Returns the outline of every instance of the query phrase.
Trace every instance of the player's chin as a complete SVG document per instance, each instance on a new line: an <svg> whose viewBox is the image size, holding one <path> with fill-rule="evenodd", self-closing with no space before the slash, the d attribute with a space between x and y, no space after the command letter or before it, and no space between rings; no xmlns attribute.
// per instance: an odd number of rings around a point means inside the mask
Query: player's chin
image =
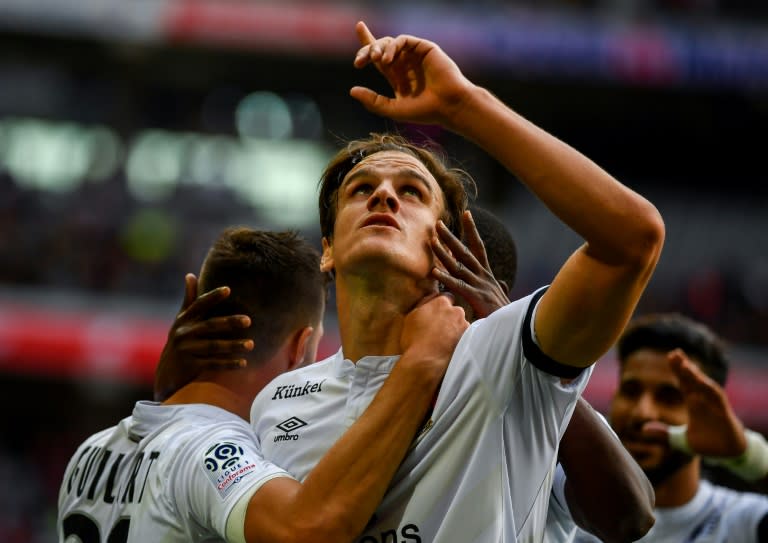
<svg viewBox="0 0 768 543"><path fill-rule="evenodd" d="M625 441L624 445L628 451L642 469L651 469L660 464L666 451L666 447L662 446L661 444L644 441Z"/></svg>

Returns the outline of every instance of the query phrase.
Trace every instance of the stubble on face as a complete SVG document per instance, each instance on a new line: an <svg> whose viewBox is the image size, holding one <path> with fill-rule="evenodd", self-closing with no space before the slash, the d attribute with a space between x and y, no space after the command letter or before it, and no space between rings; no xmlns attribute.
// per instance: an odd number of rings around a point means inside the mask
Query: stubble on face
<svg viewBox="0 0 768 543"><path fill-rule="evenodd" d="M610 415L612 425L623 444L640 466L654 485L662 483L693 460L690 455L672 449L666 439L656 437L652 438L643 433L643 425L652 421L673 425L685 424L688 420L688 411L678 380L670 366L666 352L649 349L640 349L627 357L621 368L621 376L619 388L613 398Z"/></svg>

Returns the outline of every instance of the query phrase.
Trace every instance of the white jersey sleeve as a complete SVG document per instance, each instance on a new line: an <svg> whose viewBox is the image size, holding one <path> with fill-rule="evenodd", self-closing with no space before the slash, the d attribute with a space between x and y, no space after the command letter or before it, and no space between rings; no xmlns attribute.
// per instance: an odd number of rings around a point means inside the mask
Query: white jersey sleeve
<svg viewBox="0 0 768 543"><path fill-rule="evenodd" d="M275 477L290 477L288 473L262 458L249 424L233 414L212 406L198 404L167 406L146 402L138 402L132 415L116 426L88 438L77 450L68 465L60 489L57 525L60 542L107 543L126 541L176 543L188 542L243 541L243 514L232 516L235 505L247 505L247 499L266 482Z"/></svg>
<svg viewBox="0 0 768 543"><path fill-rule="evenodd" d="M191 444L189 450L179 455L177 465L172 467L171 495L180 514L189 517L202 526L212 527L223 540L227 532L227 519L235 506L242 497L249 498L266 482L276 477L288 476L283 470L264 460L256 447L250 433L238 428L225 428L214 432L197 442Z"/></svg>

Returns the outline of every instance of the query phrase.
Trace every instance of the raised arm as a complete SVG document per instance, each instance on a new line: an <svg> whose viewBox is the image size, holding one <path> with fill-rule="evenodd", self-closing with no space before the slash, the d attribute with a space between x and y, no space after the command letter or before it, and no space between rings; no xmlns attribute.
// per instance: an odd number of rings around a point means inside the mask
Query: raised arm
<svg viewBox="0 0 768 543"><path fill-rule="evenodd" d="M333 543L351 541L361 533L381 500L392 477L409 449L439 387L456 343L468 325L460 308L453 306L449 297L436 295L415 309L406 318L402 343L404 352L391 374L364 414L325 455L302 484L288 478L279 478L268 482L252 497L247 510L245 533L247 542L326 542Z"/></svg>
<svg viewBox="0 0 768 543"><path fill-rule="evenodd" d="M566 476L565 494L569 510L574 520L581 528L598 536L606 543L620 543L637 540L645 534L655 522L653 512L655 497L651 483L608 425L585 400L579 398L568 426L560 442L559 459ZM485 317L508 302L502 288L492 273L483 242L469 212L463 216L466 247L447 228L439 227L437 233L441 243L435 245L435 252L446 271L438 270L434 273L451 292L465 299L476 318Z"/></svg>
<svg viewBox="0 0 768 543"><path fill-rule="evenodd" d="M464 76L454 62L435 43L412 36L375 38L363 23L358 23L357 32L362 46L355 59L355 66L361 68L372 63L388 80L394 93L392 98L366 88L354 87L349 93L372 112L400 121L439 124L473 141L499 161L522 182L560 219L585 239L585 243L564 264L541 301L536 314L535 328L541 350L560 363L580 367L588 366L610 348L626 325L656 265L664 239L664 224L655 207L642 197L620 183L584 155L517 114L488 91L475 85Z"/></svg>

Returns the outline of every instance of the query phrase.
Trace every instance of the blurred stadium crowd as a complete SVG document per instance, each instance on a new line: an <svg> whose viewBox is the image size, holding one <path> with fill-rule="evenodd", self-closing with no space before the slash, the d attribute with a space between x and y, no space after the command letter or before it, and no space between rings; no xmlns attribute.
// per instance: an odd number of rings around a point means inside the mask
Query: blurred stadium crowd
<svg viewBox="0 0 768 543"><path fill-rule="evenodd" d="M86 435L127 415L134 400L151 395L147 378L124 381L105 379L85 365L72 376L30 370L36 363L11 357L6 332L13 326L28 329L22 341L41 341L49 331L13 319L21 306L56 313L74 305L85 311L143 311L156 322L162 338L181 299L184 273L197 270L208 245L225 226L237 224L276 228L294 227L319 246L314 193L323 162L340 139L360 136L384 126L346 100L346 89L363 76L352 71L353 29L329 51L326 43L297 35L287 37L300 43L289 52L272 50L268 42L227 40L203 31L166 35L162 44L148 22L146 44L138 39L140 24L161 5L205 7L205 2L150 1L135 3L136 14L114 26L114 39L89 27L91 14L63 16L49 2L0 1L0 263L0 383L4 415L0 419L0 540L7 543L51 543L57 490L64 467L76 444ZM709 325L729 341L740 365L768 376L768 192L764 164L764 129L768 114L768 57L734 41L733 54L746 51L742 67L734 55L733 72L660 79L653 46L642 51L642 70L633 65L631 77L596 77L587 51L582 72L566 58L536 57L553 72L515 61L478 59L476 76L504 94L504 99L587 153L654 202L666 220L668 236L662 260L638 311L680 311ZM478 202L503 218L517 238L520 266L515 293L522 294L548 281L557 265L579 242L483 156L447 135L426 131L473 173L479 186ZM519 0L513 7L559 15L587 14L600 20L661 21L667 31L677 24L707 24L731 36L733 24L748 24L754 40L768 45L768 3L756 0L549 0L545 2ZM439 35L441 20L468 3L459 1L422 3L412 25L431 18ZM370 14L373 2L343 3L312 1L312 12L342 8L351 20ZM381 12L381 26L407 20L405 3L392 3L392 13ZM474 11L493 17L508 3L486 0L471 3ZM452 18L454 47L473 51L468 37L477 27L458 35ZM335 350L334 313L330 306L324 350ZM279 20L279 4L241 2L228 4L271 6ZM684 50L688 29L673 36ZM726 82L722 85L696 85L703 80ZM768 418L751 420L768 430ZM100 137L83 136L96 126Z"/></svg>

